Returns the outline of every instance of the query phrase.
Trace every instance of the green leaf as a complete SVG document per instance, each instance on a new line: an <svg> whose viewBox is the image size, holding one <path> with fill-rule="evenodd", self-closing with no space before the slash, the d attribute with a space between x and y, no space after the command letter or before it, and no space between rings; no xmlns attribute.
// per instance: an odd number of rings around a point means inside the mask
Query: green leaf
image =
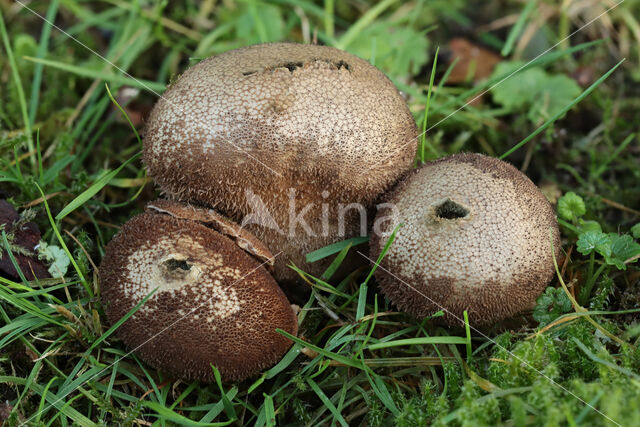
<svg viewBox="0 0 640 427"><path fill-rule="evenodd" d="M582 255L587 255L594 251L595 251L606 258L611 255L612 247L611 240L609 236L601 232L595 231L589 231L580 235L580 236L576 244L576 248Z"/></svg>
<svg viewBox="0 0 640 427"><path fill-rule="evenodd" d="M600 225L597 221L589 220L585 221L581 219L579 221L579 228L581 233L585 233L590 231L601 232L602 232L602 229Z"/></svg>
<svg viewBox="0 0 640 427"><path fill-rule="evenodd" d="M527 110L527 116L530 121L535 124L561 113L564 107L572 102L581 92L579 85L571 78L563 74L551 75L539 67L518 71L525 64L520 61L513 61L500 63L493 72L492 77L514 73L492 89L494 101L513 111L520 111Z"/></svg>
<svg viewBox="0 0 640 427"><path fill-rule="evenodd" d="M545 71L539 68L534 68L518 71L525 64L520 61L505 62L497 64L491 77L492 79L504 75L508 76L492 89L493 100L508 109L514 111L523 109L532 103L547 77Z"/></svg>
<svg viewBox="0 0 640 427"><path fill-rule="evenodd" d="M638 223L633 226L630 231L634 239L640 239L640 223Z"/></svg>
<svg viewBox="0 0 640 427"><path fill-rule="evenodd" d="M557 210L560 217L567 220L571 220L575 217L580 217L586 213L586 209L584 201L580 196L573 192L569 192L564 195L558 200Z"/></svg>
<svg viewBox="0 0 640 427"><path fill-rule="evenodd" d="M619 270L626 270L625 261L636 256L640 255L640 244L634 241L633 237L627 234L621 235L610 233L609 237L611 241L611 253L609 257L605 257L606 262L611 265L615 265Z"/></svg>
<svg viewBox="0 0 640 427"><path fill-rule="evenodd" d="M393 76L399 76L416 75L429 59L429 42L424 32L418 32L407 26L396 26L386 21L379 21L365 28L350 44L347 50L363 58L372 58L372 40L375 40L375 66Z"/></svg>
<svg viewBox="0 0 640 427"><path fill-rule="evenodd" d="M588 96L618 68L625 60L625 58L623 58L603 75L586 89L577 97L569 103L555 115L547 120L534 131L499 157L502 160L520 148L539 134L544 131L558 119L582 100Z"/></svg>
<svg viewBox="0 0 640 427"><path fill-rule="evenodd" d="M562 288L547 288L543 294L537 299L537 303L533 313L534 319L539 322L541 327L555 321L560 316L571 311L572 306L571 302Z"/></svg>
<svg viewBox="0 0 640 427"><path fill-rule="evenodd" d="M624 260L626 260L639 254L640 254L640 244L634 241L632 236L626 234L620 235L612 234L612 255L617 256Z"/></svg>
<svg viewBox="0 0 640 427"><path fill-rule="evenodd" d="M281 41L285 38L285 22L284 22L281 9L274 5L270 5L265 2L260 2L253 0L247 2L243 13L235 19L235 28L236 38L242 41L242 44L250 44ZM244 8L237 8L241 10Z"/></svg>
<svg viewBox="0 0 640 427"><path fill-rule="evenodd" d="M547 76L541 88L537 91L529 109L528 118L533 123L539 122L541 118L545 120L561 112L563 108L582 92L576 81L565 75L556 75L551 77Z"/></svg>

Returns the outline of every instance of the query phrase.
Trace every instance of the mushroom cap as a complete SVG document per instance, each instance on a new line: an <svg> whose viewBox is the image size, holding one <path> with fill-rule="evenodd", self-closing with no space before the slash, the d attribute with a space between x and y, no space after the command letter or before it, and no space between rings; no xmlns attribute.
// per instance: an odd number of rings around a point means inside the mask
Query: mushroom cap
<svg viewBox="0 0 640 427"><path fill-rule="evenodd" d="M367 206L410 168L417 146L417 132L414 120L398 90L384 74L364 60L338 49L323 46L288 43L272 43L239 48L204 60L189 69L171 85L154 107L146 127L144 142L144 160L150 175L170 198L213 206L239 223L257 208L249 199L254 195L260 198L282 233L263 225L250 224L246 227L276 253L283 251L276 261L276 279L286 279L296 275L285 266L291 260L303 262L297 255L355 235L358 229L357 215L347 218L345 235L338 236L337 204L360 203ZM316 236L308 235L298 228L296 236L289 236L289 189L296 189L297 214L305 205L314 204L304 216ZM322 203L330 204L328 234L322 235ZM310 272L323 271L321 264Z"/></svg>
<svg viewBox="0 0 640 427"><path fill-rule="evenodd" d="M421 318L445 308L444 323L459 325L466 309L473 324L491 324L534 306L536 299L548 284L554 273L551 243L552 237L556 257L560 252L560 238L556 217L551 205L531 180L511 165L498 159L478 154L455 154L424 165L406 177L389 196L389 202L397 207L399 214L398 222L403 224L376 272L376 278L383 293L402 310ZM371 240L371 259L377 259L389 238L381 235L393 231L392 221L386 220L381 225L381 234L374 234Z"/></svg>
<svg viewBox="0 0 640 427"><path fill-rule="evenodd" d="M210 364L218 368L224 380L242 380L275 363L290 347L292 342L275 331L280 328L292 334L297 334L297 318L281 289L260 262L241 249L236 242L199 222L170 215L151 209L129 220L108 245L100 269L100 286L103 304L109 321L113 324L123 317L153 290L158 289L118 330L119 337L145 361L156 368L181 378L210 382L215 379Z"/></svg>

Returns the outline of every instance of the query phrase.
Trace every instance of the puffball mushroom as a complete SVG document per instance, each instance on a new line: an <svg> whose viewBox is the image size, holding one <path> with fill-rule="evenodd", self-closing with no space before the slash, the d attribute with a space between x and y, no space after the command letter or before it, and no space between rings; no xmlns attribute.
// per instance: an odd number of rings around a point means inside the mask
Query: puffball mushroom
<svg viewBox="0 0 640 427"><path fill-rule="evenodd" d="M376 272L376 278L383 293L402 310L419 317L430 315L441 309L445 310L444 323L460 324L466 309L472 324L491 324L531 307L554 275L551 240L557 257L560 250L560 238L556 217L551 205L535 185L522 173L507 163L492 157L470 153L453 155L424 165L407 176L389 195L389 202L394 204L399 214L398 223L403 224ZM371 241L371 259L377 259L388 240L381 234L373 234ZM382 234L393 231L392 221L387 220L380 224Z"/></svg>
<svg viewBox="0 0 640 427"><path fill-rule="evenodd" d="M100 286L103 304L109 321L114 325L155 289L153 295L117 329L121 339L145 361L156 368L181 378L210 382L215 379L211 364L218 368L224 380L242 380L277 362L291 345L291 341L275 331L277 327L295 335L297 331L297 318L287 299L267 269L263 260L272 258L263 245L247 232L212 211L160 200L150 204L145 212L128 221L108 245L100 269Z"/></svg>
<svg viewBox="0 0 640 427"><path fill-rule="evenodd" d="M214 207L244 226L276 253L275 277L279 280L294 280L298 275L287 266L290 262L318 276L328 264L305 264L305 253L360 233L359 211L348 210L340 233L339 205L360 204L367 207L411 167L417 144L417 129L405 101L391 81L379 70L360 58L335 48L289 43L271 43L240 48L204 60L189 69L172 84L155 106L147 124L144 140L144 160L150 174L168 197ZM323 204L329 209L323 224ZM295 218L302 219L309 225L307 229Z"/></svg>

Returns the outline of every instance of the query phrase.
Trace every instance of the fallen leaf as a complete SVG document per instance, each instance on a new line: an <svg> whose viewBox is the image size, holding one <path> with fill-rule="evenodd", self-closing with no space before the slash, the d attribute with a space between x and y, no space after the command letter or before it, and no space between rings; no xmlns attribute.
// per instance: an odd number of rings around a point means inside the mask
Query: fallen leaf
<svg viewBox="0 0 640 427"><path fill-rule="evenodd" d="M463 38L454 38L449 43L449 48L451 52L450 64L457 60L451 72L447 81L449 83L462 83L470 81L477 82L490 76L496 64L501 61L501 57L496 53L483 47L474 44L468 40Z"/></svg>
<svg viewBox="0 0 640 427"><path fill-rule="evenodd" d="M13 406L9 404L9 400L4 402L0 402L0 427L4 426L6 421L8 421L14 408ZM25 420L24 416L19 412L17 412L17 417L12 420L13 421L17 420L21 425Z"/></svg>

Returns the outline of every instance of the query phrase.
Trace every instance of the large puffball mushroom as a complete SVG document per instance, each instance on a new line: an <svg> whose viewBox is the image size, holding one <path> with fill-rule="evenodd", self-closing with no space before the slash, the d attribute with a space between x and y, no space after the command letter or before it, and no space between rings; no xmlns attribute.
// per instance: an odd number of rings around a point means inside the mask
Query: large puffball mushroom
<svg viewBox="0 0 640 427"><path fill-rule="evenodd" d="M468 311L471 324L480 325L491 324L531 307L554 275L554 267L551 240L557 257L560 249L559 231L555 214L550 204L536 186L522 173L509 164L497 159L478 154L457 154L426 164L406 177L391 193L388 201L394 205L398 212L397 224L402 224L376 272L376 278L383 293L400 309L418 317L429 315L445 309L444 323L460 325L464 310ZM375 220L380 232L372 235L371 258L378 259L394 227L393 220L380 218ZM392 216L388 212L380 211L378 215Z"/></svg>
<svg viewBox="0 0 640 427"><path fill-rule="evenodd" d="M274 43L244 47L201 61L178 78L157 102L147 124L144 140L144 160L150 174L168 197L214 207L244 226L266 244L274 254L282 252L276 260L275 277L279 280L293 280L298 275L286 266L291 262L313 274L319 275L327 265L322 263L307 265L304 257L307 252L361 233L361 212L410 168L417 147L417 129L403 97L384 74L364 60L338 49L323 46L286 43ZM339 216L340 203L346 212L342 225ZM347 207L350 203L363 205L362 210Z"/></svg>
<svg viewBox="0 0 640 427"><path fill-rule="evenodd" d="M211 211L165 201L158 201L149 205L146 211L127 222L108 245L99 272L101 295L108 319L114 325L155 289L153 295L117 329L119 337L144 360L155 368L181 378L210 382L215 380L211 364L218 368L224 380L241 380L256 374L279 360L292 343L276 331L278 327L294 335L297 331L297 319L292 307L266 267L271 256L253 236Z"/></svg>

